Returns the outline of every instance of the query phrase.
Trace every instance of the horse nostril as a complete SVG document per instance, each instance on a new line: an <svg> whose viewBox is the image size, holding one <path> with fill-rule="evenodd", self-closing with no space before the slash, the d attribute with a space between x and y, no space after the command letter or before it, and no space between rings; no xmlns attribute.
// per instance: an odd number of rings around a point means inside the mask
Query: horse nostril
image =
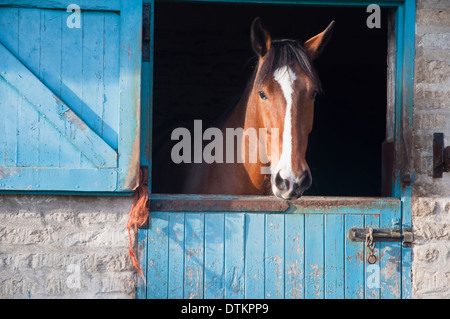
<svg viewBox="0 0 450 319"><path fill-rule="evenodd" d="M305 170L304 172L303 170L302 176L301 176L299 185L302 190L306 190L307 189L311 186L312 182L312 179L311 174L309 170Z"/></svg>
<svg viewBox="0 0 450 319"><path fill-rule="evenodd" d="M287 179L283 179L280 175L278 172L275 178L275 183L276 187L280 190L285 190L289 189L289 181Z"/></svg>

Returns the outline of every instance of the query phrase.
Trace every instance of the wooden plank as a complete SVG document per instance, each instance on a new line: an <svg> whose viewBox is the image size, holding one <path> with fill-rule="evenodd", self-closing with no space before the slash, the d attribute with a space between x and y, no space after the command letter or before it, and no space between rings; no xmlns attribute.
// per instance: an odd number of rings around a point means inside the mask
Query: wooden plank
<svg viewBox="0 0 450 319"><path fill-rule="evenodd" d="M148 166L150 172L152 169L152 159L151 155L152 147L152 122L153 84L153 66L154 44L154 11L155 1L146 1L147 10L149 10L142 19L148 19L150 36L149 51L150 49L149 60L150 61L142 63L142 76L141 81L144 83L142 84L141 103L141 159L140 157L141 166ZM149 186L151 189L151 181L149 181ZM151 179L151 173L150 175L149 179Z"/></svg>
<svg viewBox="0 0 450 319"><path fill-rule="evenodd" d="M205 213L205 274L204 295L205 299L223 299L225 296L225 281L224 258L225 254L224 250L225 236L225 214L211 214Z"/></svg>
<svg viewBox="0 0 450 319"><path fill-rule="evenodd" d="M345 237L344 228L344 216L340 215L326 215L325 218L325 298L330 299L343 299L345 296L344 282L345 277L344 248L345 243L344 241Z"/></svg>
<svg viewBox="0 0 450 319"><path fill-rule="evenodd" d="M18 89L20 95L18 102L19 106L18 117L18 128L17 165L23 167L34 167L38 166L39 134L40 130L39 115L28 102ZM19 53L22 58L35 73L39 75L40 41L40 27L41 15L38 9L22 10L19 13ZM0 77L5 72L15 73L19 76L27 77L17 69L14 59L9 59L13 56L0 43ZM8 83L9 81L8 77L3 77ZM14 83L9 83L11 85L17 87Z"/></svg>
<svg viewBox="0 0 450 319"><path fill-rule="evenodd" d="M305 240L304 215L290 214L286 214L285 217L285 298L304 299L305 295L305 281L304 272L305 262L304 258L305 246Z"/></svg>
<svg viewBox="0 0 450 319"><path fill-rule="evenodd" d="M324 215L315 215L311 214L305 216L305 292L305 298L310 299L319 299L324 298L324 241Z"/></svg>
<svg viewBox="0 0 450 319"><path fill-rule="evenodd" d="M280 299L284 298L284 219L284 215L274 214L267 213L266 215L266 233L265 248L266 252L265 257L265 298Z"/></svg>
<svg viewBox="0 0 450 319"><path fill-rule="evenodd" d="M377 262L374 264L370 264L366 261L369 254L369 249L365 246L364 261L365 283L365 299L379 299L380 297L381 278L380 273L380 261L379 263L380 256L379 251L380 247L380 243L376 241L375 245L374 254L377 258ZM364 219L364 228L368 229L371 228L380 228L380 217L367 215Z"/></svg>
<svg viewBox="0 0 450 319"><path fill-rule="evenodd" d="M184 298L195 299L201 299L205 296L203 294L204 254L204 218L205 214L201 213L197 214L193 213L191 214L186 214L185 221L185 267L184 290Z"/></svg>
<svg viewBox="0 0 450 319"><path fill-rule="evenodd" d="M104 76L103 71L104 49L103 38L104 40L104 14L101 12L87 12L82 15L83 36L82 55L82 75L81 79L82 84L81 109L78 115L82 118L85 123L98 135L103 138L103 104L104 90L103 82ZM115 112L112 108L111 112Z"/></svg>
<svg viewBox="0 0 450 319"><path fill-rule="evenodd" d="M138 230L137 241L137 257L139 261L139 265L141 268L146 279L149 277L148 272L148 228L141 228ZM145 299L147 296L147 287L144 281L140 275L137 279L136 298L139 299Z"/></svg>
<svg viewBox="0 0 450 319"><path fill-rule="evenodd" d="M411 245L407 246L401 246L401 287L402 299L411 299L412 297L412 259L412 249ZM405 195L403 199L402 212L402 227L411 227L411 198L412 190L411 185L406 187L405 191L406 197Z"/></svg>
<svg viewBox="0 0 450 319"><path fill-rule="evenodd" d="M98 167L116 167L116 163L117 153L96 134L63 102L56 96L33 74L8 51L4 46L0 44L0 76L5 79L8 83L18 89L23 96L38 112L54 125L55 128L80 150L92 162ZM28 119L24 118L28 126L33 128L33 119ZM34 161L24 159L24 165L35 164ZM30 146L27 153L31 155L33 147ZM21 115L26 117L26 113Z"/></svg>
<svg viewBox="0 0 450 319"><path fill-rule="evenodd" d="M50 88L60 97L61 85L60 77L61 73L61 28L62 24L61 17L61 13L53 10L41 10L41 16L40 35L39 78L43 84ZM61 139L61 135L56 131L52 125L41 116L39 118L38 167L60 167L60 143L65 141Z"/></svg>
<svg viewBox="0 0 450 319"><path fill-rule="evenodd" d="M150 214L148 234L148 249L147 254L148 260L147 283L147 298L152 299L163 299L168 297L168 288L167 284L168 272L168 249L169 213L159 212Z"/></svg>
<svg viewBox="0 0 450 319"><path fill-rule="evenodd" d="M380 253L381 292L381 299L397 299L401 298L401 242L379 242ZM397 209L383 210L380 219L380 228L390 228L395 227L394 223L398 223L397 227L401 227L401 205Z"/></svg>
<svg viewBox="0 0 450 319"><path fill-rule="evenodd" d="M387 23L387 78L387 90L386 94L387 98L386 109L386 136L385 140L388 142L393 142L395 139L395 95L396 87L395 82L396 60L396 44L395 40L396 36L395 27L395 16L394 11L390 11L387 18L388 22Z"/></svg>
<svg viewBox="0 0 450 319"><path fill-rule="evenodd" d="M367 214L379 215L380 211L380 207L386 208L399 206L400 200L395 198L376 198L364 197L360 198L342 197L303 197L299 200L287 202L274 196L259 196L243 195L239 196L227 195L211 195L159 194L151 194L151 211L171 211L198 212L207 211L211 213L236 212L258 212L262 213L267 212L285 214L343 214L347 215L351 214L358 215L363 211Z"/></svg>
<svg viewBox="0 0 450 319"><path fill-rule="evenodd" d="M135 189L138 185L139 180L140 140L140 112L141 76L142 10L142 0L121 0L120 29L120 96L119 119L119 130L120 134L118 144L119 179L118 182L120 189Z"/></svg>
<svg viewBox="0 0 450 319"><path fill-rule="evenodd" d="M18 128L18 101L20 101L19 95L0 77L0 96L2 97L0 101L0 112L3 114L4 118L0 125L3 130L0 144L2 155L0 162L3 162L5 166L13 167L17 166Z"/></svg>
<svg viewBox="0 0 450 319"><path fill-rule="evenodd" d="M245 298L252 299L263 299L265 295L264 287L265 285L265 264L264 260L265 256L265 214L259 214L247 213L245 222L245 234L246 238L245 245Z"/></svg>
<svg viewBox="0 0 450 319"><path fill-rule="evenodd" d="M185 242L185 213L169 213L169 263L168 270L169 268L168 281L168 298L173 299L182 299L184 296L184 270L185 260L184 256Z"/></svg>
<svg viewBox="0 0 450 319"><path fill-rule="evenodd" d="M51 191L76 191L97 192L112 191L115 189L117 181L117 172L113 169L93 169L73 168L69 169L57 168L39 168L17 167L0 167L0 189L5 190Z"/></svg>
<svg viewBox="0 0 450 319"><path fill-rule="evenodd" d="M18 112L18 101L19 97L17 93L12 91L10 86L0 78L0 96L2 97L0 100L0 111L4 120L5 121L0 121L0 164L7 166L17 166L17 136L18 132L17 128ZM18 38L19 16L18 9L14 8L0 8L0 43L4 43L12 52L18 52L19 42Z"/></svg>
<svg viewBox="0 0 450 319"><path fill-rule="evenodd" d="M226 214L225 217L225 297L228 299L240 299L244 298L244 238L245 218L244 214Z"/></svg>
<svg viewBox="0 0 450 319"><path fill-rule="evenodd" d="M364 270L363 266L364 250L364 243L360 242L352 242L346 239L345 243L345 299L364 299ZM345 217L345 234L347 233L349 228L356 227L363 227L363 215L349 215Z"/></svg>
<svg viewBox="0 0 450 319"><path fill-rule="evenodd" d="M120 27L120 18L117 14L111 13L104 13L104 25L103 70L103 91L104 95L103 100L103 139L113 148L117 150L118 146L118 125L119 121L118 116L118 107L120 102L119 81L119 75Z"/></svg>
<svg viewBox="0 0 450 319"><path fill-rule="evenodd" d="M76 114L80 114L82 106L82 80L82 58L83 28L68 28L65 24L64 17L62 17L63 23L62 29L61 50L61 93L60 97ZM82 164L82 155L80 151L62 135L60 136L60 145L61 149L60 156L60 160L61 166L68 167L76 167L87 166L89 161L84 160Z"/></svg>

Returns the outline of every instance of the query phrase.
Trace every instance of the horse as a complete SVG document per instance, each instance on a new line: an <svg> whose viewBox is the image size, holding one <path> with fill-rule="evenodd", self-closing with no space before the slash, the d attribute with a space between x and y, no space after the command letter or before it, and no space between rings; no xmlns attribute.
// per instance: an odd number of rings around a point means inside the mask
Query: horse
<svg viewBox="0 0 450 319"><path fill-rule="evenodd" d="M179 171L175 180L166 177L161 179L170 184L179 183L177 192L185 194L261 195L273 195L286 200L299 198L312 185L312 178L310 170L305 158L308 142L308 138L313 126L314 102L317 94L321 92L321 83L312 63L321 53L331 37L335 21L331 22L325 30L303 43L290 39L272 40L270 33L263 25L260 18L255 18L251 24L250 35L251 46L258 59L257 66L240 99L233 108L210 126L213 130L205 139L219 142L226 136L227 143L216 143L213 156L222 155L226 160L215 157L215 162L196 161L178 167ZM258 141L256 145L262 155L255 160L245 160L255 154L255 144L251 141L253 134L227 134L231 131L239 129L243 132L256 132ZM231 139L235 143L228 143Z"/></svg>

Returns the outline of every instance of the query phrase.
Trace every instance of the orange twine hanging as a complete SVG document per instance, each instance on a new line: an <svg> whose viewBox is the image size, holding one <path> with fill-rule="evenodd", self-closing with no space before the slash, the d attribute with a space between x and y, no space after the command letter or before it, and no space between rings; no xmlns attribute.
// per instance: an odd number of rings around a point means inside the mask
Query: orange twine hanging
<svg viewBox="0 0 450 319"><path fill-rule="evenodd" d="M128 253L132 260L133 265L137 270L145 282L146 282L143 272L139 266L139 261L138 263L137 257L133 249L131 234L131 228L134 228L136 234L137 233L137 229L145 224L148 218L149 214L149 208L147 205L149 198L149 193L148 186L143 184L142 175L142 171L140 171L140 175L139 184L135 192L134 199L130 210L129 217L127 222L127 226L129 241L129 251Z"/></svg>

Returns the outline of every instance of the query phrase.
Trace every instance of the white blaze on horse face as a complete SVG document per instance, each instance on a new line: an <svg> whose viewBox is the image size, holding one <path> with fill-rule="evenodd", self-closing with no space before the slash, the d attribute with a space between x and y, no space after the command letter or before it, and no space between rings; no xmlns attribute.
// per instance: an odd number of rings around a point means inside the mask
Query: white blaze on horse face
<svg viewBox="0 0 450 319"><path fill-rule="evenodd" d="M289 66L284 66L277 69L274 73L274 78L279 84L282 90L286 103L286 111L284 121L284 126L282 138L282 152L274 173L280 172L281 178L291 180L288 193L290 192L293 186L293 179L295 178L292 169L291 157L292 153L292 118L291 114L292 104L293 84L296 79L296 75Z"/></svg>

